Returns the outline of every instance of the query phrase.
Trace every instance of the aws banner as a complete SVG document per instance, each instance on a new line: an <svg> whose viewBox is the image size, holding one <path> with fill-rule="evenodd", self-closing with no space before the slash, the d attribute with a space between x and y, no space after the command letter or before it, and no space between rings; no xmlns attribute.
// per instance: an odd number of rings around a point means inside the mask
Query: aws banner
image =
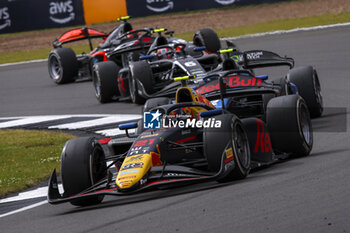
<svg viewBox="0 0 350 233"><path fill-rule="evenodd" d="M0 33L6 33L24 31L41 29L62 27L85 24L82 4L82 0L37 0L33 1L27 0L2 0L0 3Z"/></svg>
<svg viewBox="0 0 350 233"><path fill-rule="evenodd" d="M126 0L127 4L127 10L129 15L134 17L150 15L164 13L168 13L181 11L196 10L204 9L217 8L234 5L243 5L256 4L269 3L281 1L286 1L284 0Z"/></svg>

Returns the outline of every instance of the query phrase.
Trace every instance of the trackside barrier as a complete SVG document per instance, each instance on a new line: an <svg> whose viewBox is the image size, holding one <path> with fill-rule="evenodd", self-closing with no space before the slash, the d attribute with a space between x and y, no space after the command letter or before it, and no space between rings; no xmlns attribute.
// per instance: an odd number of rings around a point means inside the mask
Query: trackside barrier
<svg viewBox="0 0 350 233"><path fill-rule="evenodd" d="M199 10L203 9L218 8L235 5L237 6L259 4L278 2L285 1L287 0L126 0L127 8L128 15L135 17L167 13L183 11Z"/></svg>
<svg viewBox="0 0 350 233"><path fill-rule="evenodd" d="M32 30L72 26L85 24L82 4L82 0L0 0L0 33L7 33Z"/></svg>
<svg viewBox="0 0 350 233"><path fill-rule="evenodd" d="M127 15L136 17L183 11L199 10L204 9L217 8L234 5L238 6L278 2L287 0L0 0L0 33L8 33L33 30L72 26L97 23L116 20L119 17Z"/></svg>
<svg viewBox="0 0 350 233"><path fill-rule="evenodd" d="M124 0L83 0L84 15L86 24L90 24L103 22L110 21L114 21L119 17L128 15L127 12L126 5L126 1Z"/></svg>

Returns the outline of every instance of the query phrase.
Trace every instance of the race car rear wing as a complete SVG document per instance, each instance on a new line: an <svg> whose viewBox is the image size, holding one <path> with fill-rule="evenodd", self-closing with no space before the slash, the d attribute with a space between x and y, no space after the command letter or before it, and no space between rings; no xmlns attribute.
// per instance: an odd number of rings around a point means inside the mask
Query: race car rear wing
<svg viewBox="0 0 350 233"><path fill-rule="evenodd" d="M53 47L55 48L60 47L64 44L65 44L77 41L82 40L88 39L89 41L90 47L92 51L92 48L91 39L96 38L107 38L109 34L90 28L84 27L83 28L79 28L70 30L64 33L57 39L53 42Z"/></svg>
<svg viewBox="0 0 350 233"><path fill-rule="evenodd" d="M244 66L245 69L251 69L264 67L279 66L289 66L290 69L294 67L294 59L287 57L282 57L275 53L269 51L259 50L249 50L251 51L246 51L242 53L238 52L234 55L232 57L236 62Z"/></svg>

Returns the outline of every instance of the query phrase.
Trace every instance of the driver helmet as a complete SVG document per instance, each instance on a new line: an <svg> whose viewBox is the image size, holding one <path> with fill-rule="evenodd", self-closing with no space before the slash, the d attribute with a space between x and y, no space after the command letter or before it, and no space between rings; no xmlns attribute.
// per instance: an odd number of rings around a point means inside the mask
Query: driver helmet
<svg viewBox="0 0 350 233"><path fill-rule="evenodd" d="M165 56L170 50L170 48L160 48L162 49L158 49L156 53L157 53L157 56L159 56L163 57L167 59L168 58L170 58L170 56Z"/></svg>

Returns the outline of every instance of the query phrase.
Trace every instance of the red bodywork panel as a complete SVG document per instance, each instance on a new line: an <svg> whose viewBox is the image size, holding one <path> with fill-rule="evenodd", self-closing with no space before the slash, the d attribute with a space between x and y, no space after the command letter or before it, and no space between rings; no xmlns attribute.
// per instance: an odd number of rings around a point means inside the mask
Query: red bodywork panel
<svg viewBox="0 0 350 233"><path fill-rule="evenodd" d="M84 30L85 29L81 28L79 29L73 29L64 33L60 37L57 41L63 44L64 43L66 43L78 40L90 38L102 38L106 39L108 36L109 35L105 33L94 29L88 28Z"/></svg>

